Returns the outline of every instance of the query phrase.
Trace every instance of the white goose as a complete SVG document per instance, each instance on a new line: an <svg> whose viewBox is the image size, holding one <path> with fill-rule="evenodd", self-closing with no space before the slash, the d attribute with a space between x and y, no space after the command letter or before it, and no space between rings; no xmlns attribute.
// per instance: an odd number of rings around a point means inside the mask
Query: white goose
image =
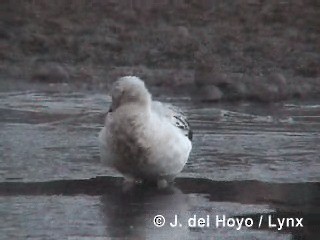
<svg viewBox="0 0 320 240"><path fill-rule="evenodd" d="M176 108L170 105L161 103L153 100L143 81L137 77L131 76L121 77L112 87L112 102L111 107L105 119L105 125L99 134L99 138L101 158L104 163L114 168L124 175L127 180L147 181L156 182L159 187L166 185L168 181L172 181L177 174L181 172L187 161L192 147L191 140L192 134L185 116Z"/></svg>

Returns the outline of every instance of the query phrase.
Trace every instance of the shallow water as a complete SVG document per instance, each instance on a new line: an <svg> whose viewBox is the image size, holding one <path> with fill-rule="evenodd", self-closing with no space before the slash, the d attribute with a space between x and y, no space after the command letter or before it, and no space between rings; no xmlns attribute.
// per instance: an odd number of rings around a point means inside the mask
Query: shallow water
<svg viewBox="0 0 320 240"><path fill-rule="evenodd" d="M0 129L1 133L0 146L0 212L0 239L99 239L106 237L113 237L143 239L189 239L312 239L320 234L317 227L320 223L320 152L319 148L320 116L320 102L294 102L264 105L247 103L215 104L196 103L187 98L159 98L161 100L173 103L181 107L190 117L190 123L194 130L193 150L189 161L174 186L166 190L158 190L145 186L131 188L124 185L118 174L100 163L97 142L97 135L102 126L105 113L110 102L109 98L101 94L31 92L29 91L0 93ZM266 220L271 214L275 218L289 217L304 218L304 227L288 228L279 231L271 227L264 221L260 227L256 226L261 216ZM229 217L244 217L253 219L255 225L237 230L233 227L214 227L215 216L224 214ZM210 227L188 227L187 220L195 214L200 218L209 215L211 223ZM152 222L156 214L162 214L167 218L167 222L163 228L156 228ZM168 225L168 221L173 221L176 213L182 221L182 227L173 228Z"/></svg>

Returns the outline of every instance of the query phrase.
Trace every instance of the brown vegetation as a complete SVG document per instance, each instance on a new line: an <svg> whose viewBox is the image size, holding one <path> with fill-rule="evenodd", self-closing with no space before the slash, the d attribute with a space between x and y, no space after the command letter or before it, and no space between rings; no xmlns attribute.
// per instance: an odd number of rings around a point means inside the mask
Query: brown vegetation
<svg viewBox="0 0 320 240"><path fill-rule="evenodd" d="M264 101L280 100L295 97L317 97L320 92L320 37L320 3L316 0L277 1L271 0L211 1L207 0L121 1L82 0L58 1L40 0L12 1L7 0L1 2L0 43L1 71L2 78L15 78L51 82L67 82L102 87L106 86L118 76L126 74L134 74L143 78L151 85L171 87L186 85L198 88L202 98L209 100L221 100L252 99Z"/></svg>

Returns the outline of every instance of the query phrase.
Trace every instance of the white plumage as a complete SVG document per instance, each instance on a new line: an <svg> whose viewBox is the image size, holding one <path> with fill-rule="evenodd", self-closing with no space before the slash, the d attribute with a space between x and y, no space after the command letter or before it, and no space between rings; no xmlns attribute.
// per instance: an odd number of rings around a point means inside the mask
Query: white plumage
<svg viewBox="0 0 320 240"><path fill-rule="evenodd" d="M128 179L152 181L158 182L172 180L184 167L188 159L192 146L190 141L192 134L185 116L175 108L170 105L160 103L156 101L152 101L151 95L146 88L143 81L136 77L132 76L127 76L121 78L114 83L112 90L112 105L106 117L104 126L99 135L101 158L104 163L116 169Z"/></svg>

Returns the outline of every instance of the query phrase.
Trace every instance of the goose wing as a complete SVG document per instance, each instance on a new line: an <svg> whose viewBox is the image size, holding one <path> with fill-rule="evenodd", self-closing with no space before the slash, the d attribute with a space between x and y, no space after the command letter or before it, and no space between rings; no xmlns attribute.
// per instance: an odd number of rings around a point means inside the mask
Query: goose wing
<svg viewBox="0 0 320 240"><path fill-rule="evenodd" d="M152 104L152 110L157 113L161 116L167 118L172 124L173 125L178 128L181 129L182 133L186 136L191 140L192 140L193 133L192 131L186 115L182 112L182 110L168 103L162 103L157 101L153 101Z"/></svg>

